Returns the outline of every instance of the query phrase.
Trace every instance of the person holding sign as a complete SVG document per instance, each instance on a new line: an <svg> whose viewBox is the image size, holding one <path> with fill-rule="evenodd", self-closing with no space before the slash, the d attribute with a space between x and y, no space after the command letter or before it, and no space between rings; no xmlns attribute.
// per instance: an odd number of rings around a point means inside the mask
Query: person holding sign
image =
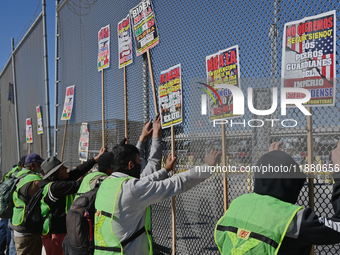
<svg viewBox="0 0 340 255"><path fill-rule="evenodd" d="M169 154L164 168L151 174L146 175L144 170L141 175L141 159L137 148L130 144L122 144L114 147L113 152L114 156L113 173L106 179L102 183L98 191L95 205L97 212L95 216L95 255L104 254L112 254L116 252L127 255L148 255L152 249L152 240L150 230L151 225L150 210L149 206L184 192L195 186L211 176L209 171L203 171L204 167L213 166L221 153L213 150L205 156L205 164L198 172L196 168L173 176L168 179L168 172L172 171L177 158Z"/></svg>

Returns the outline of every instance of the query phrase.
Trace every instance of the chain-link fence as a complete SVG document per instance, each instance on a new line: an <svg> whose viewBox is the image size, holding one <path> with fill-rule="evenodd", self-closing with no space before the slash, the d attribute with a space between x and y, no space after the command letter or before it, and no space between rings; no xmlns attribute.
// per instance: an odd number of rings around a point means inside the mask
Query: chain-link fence
<svg viewBox="0 0 340 255"><path fill-rule="evenodd" d="M321 2L313 0L301 3L294 1L257 1L153 1L160 38L160 42L151 52L156 85L158 84L160 72L181 62L182 69L184 122L175 127L176 154L178 163L176 169L177 174L203 162L205 153L212 148L221 149L221 126L213 127L206 117L200 114L200 101L201 93L196 89L198 80L205 78L205 56L237 44L240 50L241 87L245 93L247 86L254 89L254 105L256 109L267 109L270 105L271 87L280 85L282 40L284 23L335 9L339 12L339 3L332 1ZM78 159L78 145L80 133L80 123L85 122L89 123L90 140L89 145L90 156L99 151L101 144L101 75L97 70L96 62L98 50L97 41L97 33L101 27L110 24L111 32L110 50L111 54L111 66L104 71L105 93L105 128L106 142L110 149L124 137L124 103L123 70L118 68L116 60L118 46L116 32L118 22L126 16L130 9L138 4L138 0L126 2L105 0L99 1L65 0L60 3L58 8L59 42L58 46L59 58L59 85L57 105L62 106L67 86L75 85L75 99L73 113L67 129L67 136L64 157L70 166L75 166L80 163ZM293 128L283 128L279 123L276 127L252 128L236 125L226 127L227 151L227 165L235 166L238 172L228 174L228 202L245 193L253 191L253 179L251 174L239 172L240 167L254 164L267 149L272 141L282 140L285 145L284 149L300 164L306 163L307 149L307 119L298 109L289 109L287 117L297 121L298 125ZM216 175L186 193L176 197L177 254L219 254L213 238L214 225L223 214L223 181L221 175ZM134 63L127 67L129 143L136 144L141 130L143 121L154 117L154 110L150 79L148 73L146 56L136 57L134 52ZM313 110L313 141L314 163L326 165L329 161L329 155L339 138L339 103L334 107L321 107ZM172 249L171 228L171 200L166 200L152 207L153 242L158 253L170 254ZM330 175L316 175L314 187L316 212L321 216L332 216L330 201L332 189ZM60 120L62 107L58 107L57 140L57 154L61 152L65 122ZM170 130L163 130L163 154L167 155L171 151ZM338 246L316 246L316 254L337 254ZM300 193L299 204L308 206L308 185ZM255 117L247 109L243 118L248 120ZM10 112L2 110L1 115L3 124L6 115L10 117ZM278 109L270 118L281 119ZM1 90L1 102L3 108L4 96ZM335 101L339 102L339 89ZM339 49L339 41L337 37L337 52ZM241 118L234 121L242 122ZM6 131L3 125L2 132Z"/></svg>
<svg viewBox="0 0 340 255"><path fill-rule="evenodd" d="M32 153L40 154L43 158L47 158L48 154L48 149L47 134L49 131L46 109L46 100L45 81L47 77L45 76L44 61L43 12L36 13L34 18L28 31L26 31L21 40L15 43L14 54L14 58L10 57L0 76L1 96L1 118L2 124L1 128L2 133L1 152L1 170L3 174L11 170L12 166L17 164L19 155L22 156L27 155L30 149ZM32 122L32 129L33 143L29 145L26 142L26 118L31 118ZM40 104L43 123L43 134L38 135L37 126L37 114L36 107ZM41 4L37 6L41 10ZM10 96L12 100L7 100ZM18 133L17 130L16 121L18 126ZM16 88L16 96L14 91ZM20 149L18 150L18 144Z"/></svg>

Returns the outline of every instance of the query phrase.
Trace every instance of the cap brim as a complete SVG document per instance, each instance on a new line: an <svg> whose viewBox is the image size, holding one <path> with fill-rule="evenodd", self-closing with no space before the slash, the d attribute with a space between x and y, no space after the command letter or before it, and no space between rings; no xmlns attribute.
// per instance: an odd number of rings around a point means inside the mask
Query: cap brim
<svg viewBox="0 0 340 255"><path fill-rule="evenodd" d="M36 160L36 162L41 162L41 163L45 161L46 160L42 159L38 160L40 159Z"/></svg>
<svg viewBox="0 0 340 255"><path fill-rule="evenodd" d="M50 170L46 175L43 175L45 176L41 179L44 180L50 176L55 172L66 162L68 161L65 161L63 162Z"/></svg>

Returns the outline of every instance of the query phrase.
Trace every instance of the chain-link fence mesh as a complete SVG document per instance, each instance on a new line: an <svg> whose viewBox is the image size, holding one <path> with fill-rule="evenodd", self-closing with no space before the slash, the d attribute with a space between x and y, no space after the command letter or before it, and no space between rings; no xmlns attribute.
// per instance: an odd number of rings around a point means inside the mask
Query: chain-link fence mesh
<svg viewBox="0 0 340 255"><path fill-rule="evenodd" d="M271 87L280 86L282 40L284 23L335 9L339 12L339 3L332 1L311 1L300 3L293 1L257 1L221 1L153 1L160 38L160 43L151 52L156 85L158 84L160 72L181 62L182 69L184 122L175 127L176 154L178 163L176 169L177 174L203 162L205 153L212 148L221 149L221 125L214 127L207 121L208 117L200 114L200 102L201 94L197 88L197 81L205 79L205 57L221 50L237 44L240 50L240 67L242 91L246 94L246 88L251 86L254 90L253 104L256 109L268 109L271 104ZM110 148L124 137L124 107L123 70L117 68L117 24L139 1L122 2L116 1L92 1L68 0L59 11L60 38L59 43L61 60L59 71L60 83L58 104L63 105L66 87L75 84L75 103L72 117L69 122L65 152L65 157L73 167L78 163L78 146L80 122L88 122L90 133L90 152L98 151L101 145L101 75L96 68L97 50L97 33L101 27L110 24L111 38L111 67L104 71L105 93L105 118L106 142ZM246 109L245 115L234 120L242 124L226 127L227 151L227 165L235 166L236 172L228 174L228 202L245 193L251 192L253 188L253 176L249 173L240 173L241 167L253 164L268 148L271 142L280 140L285 143L284 148L299 164L307 164L307 118L297 109L289 109L286 118L295 120L299 123L293 128L284 128L281 124L282 119L279 106L277 111L267 118L280 119L272 129L267 122L265 127L251 128L242 125L243 120L258 118ZM214 226L223 213L223 181L221 175L215 175L186 193L176 197L177 254L219 254L213 239ZM127 67L129 143L136 144L144 121L154 117L154 107L146 57L136 57L134 52L134 63ZM339 138L339 103L333 107L313 108L313 137L314 163L323 165L329 163L329 155ZM171 231L171 199L152 206L153 238L157 252L169 254L172 248ZM322 216L332 216L330 201L332 188L329 174L316 175L314 192L315 206L317 213ZM170 130L163 130L163 156L171 152ZM316 254L337 254L337 246L316 246ZM300 194L299 205L308 206L308 188L307 183ZM58 122L58 153L60 153L63 139L63 121ZM60 106L57 114L59 119L62 110ZM340 101L338 90L336 102ZM337 40L337 51L339 51L339 40Z"/></svg>
<svg viewBox="0 0 340 255"><path fill-rule="evenodd" d="M18 117L20 156L27 155L30 147L32 153L40 154L42 158L47 158L47 136L48 128L46 116L45 76L44 69L44 55L42 14L38 12L36 19L30 20L33 24L29 31L20 42L16 42L14 58L14 63L16 90L17 94L13 102L17 101ZM2 160L2 165L1 169L3 174L11 170L12 166L18 162L17 143L17 136L15 114L15 104L8 101L9 89L9 83L14 84L13 78L12 59L10 58L8 64L4 69L0 78L1 92L1 110L2 130L2 152L1 156ZM32 126L33 142L30 146L26 142L26 118L32 118ZM44 130L43 134L38 135L37 128L37 117L36 106L41 105L41 110ZM41 5L37 6L41 9ZM12 90L11 94L14 96Z"/></svg>

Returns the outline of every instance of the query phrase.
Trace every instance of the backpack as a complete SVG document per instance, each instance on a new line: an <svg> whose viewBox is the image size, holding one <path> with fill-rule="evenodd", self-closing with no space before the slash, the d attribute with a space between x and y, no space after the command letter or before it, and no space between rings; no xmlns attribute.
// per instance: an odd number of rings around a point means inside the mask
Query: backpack
<svg viewBox="0 0 340 255"><path fill-rule="evenodd" d="M95 187L95 188L85 193L82 193L72 204L70 209L67 213L66 218L66 222L67 234L69 239L69 243L75 248L83 249L87 249L89 255L94 253L94 227L95 205L95 201L97 193L99 187Z"/></svg>
<svg viewBox="0 0 340 255"><path fill-rule="evenodd" d="M13 214L14 203L13 200L13 194L16 189L17 186L16 186L20 179L21 179L27 175L28 174L22 175L18 178L17 178L11 174L6 181L2 182L0 185L0 218L4 218L4 219L8 218L12 218Z"/></svg>
<svg viewBox="0 0 340 255"><path fill-rule="evenodd" d="M42 233L43 228L43 224L46 218L41 217L41 201L43 197L43 192L44 188L40 188L36 194L31 198L29 202L26 206L24 214L24 219L23 223L28 232L32 234L38 235Z"/></svg>

